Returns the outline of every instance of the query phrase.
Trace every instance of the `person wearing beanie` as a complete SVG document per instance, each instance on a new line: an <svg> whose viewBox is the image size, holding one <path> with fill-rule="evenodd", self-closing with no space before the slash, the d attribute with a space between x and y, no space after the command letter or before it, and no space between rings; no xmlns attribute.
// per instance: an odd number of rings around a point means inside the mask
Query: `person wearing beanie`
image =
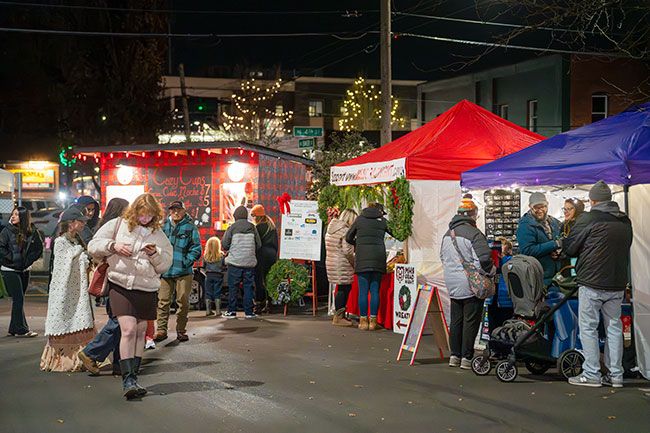
<svg viewBox="0 0 650 433"><path fill-rule="evenodd" d="M457 215L453 217L443 238L440 253L444 274L445 283L451 300L450 341L451 354L449 362L449 367L459 367L463 369L471 369L471 360L474 354L474 343L481 323L484 300L477 298L471 290L467 275L462 264L462 257L472 261L475 267L489 274L494 274L495 269L490 249L486 237L476 226L476 221L478 214L478 208L472 199L471 195L465 195L462 200L457 210Z"/></svg>
<svg viewBox="0 0 650 433"><path fill-rule="evenodd" d="M524 214L519 222L516 235L519 246L519 253L525 255L535 257L542 265L544 272L544 283L547 287L551 285L552 279L560 269L561 264L559 252L562 246L560 238L560 221L548 214L548 202L545 195L540 192L533 192L529 198L529 211Z"/></svg>
<svg viewBox="0 0 650 433"><path fill-rule="evenodd" d="M630 252L633 236L631 220L612 199L612 192L608 185L601 180L592 187L589 193L591 209L579 217L564 243L564 252L571 257L577 257L576 271L579 288L579 332L584 354L583 371L580 375L569 379L569 384L592 387L608 386L623 387L623 369L622 365L623 345L623 330L621 320L621 306L626 287L629 282L628 273ZM607 363L608 374L601 375L598 327L601 315L606 332L605 359Z"/></svg>
<svg viewBox="0 0 650 433"><path fill-rule="evenodd" d="M255 318L253 307L255 271L257 263L256 253L261 246L261 239L254 225L248 221L248 210L243 206L238 206L234 212L235 223L229 226L222 239L222 249L227 255L224 262L228 265L229 304L227 311L221 315L225 318L236 318L237 306L237 299L239 284L243 282L244 298L244 310L246 318Z"/></svg>
<svg viewBox="0 0 650 433"><path fill-rule="evenodd" d="M278 233L275 225L272 219L266 214L265 209L262 205L258 204L252 208L251 213L253 217L256 230L260 238L261 246L257 250L257 263L255 271L255 305L256 313L268 311L268 299L267 290L265 282L271 267L277 261L278 253Z"/></svg>

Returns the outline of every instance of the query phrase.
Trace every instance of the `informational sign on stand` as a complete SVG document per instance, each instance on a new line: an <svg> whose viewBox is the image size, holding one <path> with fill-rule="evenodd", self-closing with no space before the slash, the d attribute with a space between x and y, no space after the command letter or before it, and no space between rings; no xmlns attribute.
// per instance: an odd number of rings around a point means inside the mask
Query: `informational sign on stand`
<svg viewBox="0 0 650 433"><path fill-rule="evenodd" d="M290 213L282 215L281 224L280 253L280 259L297 259L317 261L321 260L322 223L317 210L317 202L313 201L294 201L292 200L290 204L291 208Z"/></svg>
<svg viewBox="0 0 650 433"><path fill-rule="evenodd" d="M415 266L407 264L396 264L394 274L394 288L393 329L394 333L405 334L413 309L417 295L417 279Z"/></svg>

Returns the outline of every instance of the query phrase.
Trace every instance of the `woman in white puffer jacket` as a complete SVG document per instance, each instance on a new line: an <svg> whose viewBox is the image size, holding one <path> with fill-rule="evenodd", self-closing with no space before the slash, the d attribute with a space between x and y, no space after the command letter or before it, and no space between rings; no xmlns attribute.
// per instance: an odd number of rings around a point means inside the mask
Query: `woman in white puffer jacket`
<svg viewBox="0 0 650 433"><path fill-rule="evenodd" d="M337 285L337 290L335 298L335 304L336 312L333 318L332 324L336 326L351 326L352 322L344 318L347 301L354 277L354 247L345 241L345 236L350 227L357 217L357 213L351 209L345 209L338 218L332 219L328 226L325 237L326 255L326 266L329 283Z"/></svg>
<svg viewBox="0 0 650 433"><path fill-rule="evenodd" d="M147 390L137 385L137 376L144 349L147 320L156 320L157 295L160 285L160 275L167 271L172 263L172 247L167 237L161 229L163 218L163 211L158 201L150 194L142 194L129 207L122 218L117 218L102 226L88 245L89 252L93 257L101 259L106 258L108 265L108 284L110 303L113 314L117 316L121 331L120 350L120 367L123 379L124 396L129 399L144 395Z"/></svg>

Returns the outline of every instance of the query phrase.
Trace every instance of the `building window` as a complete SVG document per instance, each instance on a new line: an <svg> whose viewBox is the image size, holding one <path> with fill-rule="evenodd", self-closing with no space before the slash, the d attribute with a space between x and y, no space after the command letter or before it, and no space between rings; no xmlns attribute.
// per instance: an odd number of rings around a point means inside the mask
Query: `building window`
<svg viewBox="0 0 650 433"><path fill-rule="evenodd" d="M538 128L538 100L530 100L526 103L528 104L527 113L527 129L533 132L537 132Z"/></svg>
<svg viewBox="0 0 650 433"><path fill-rule="evenodd" d="M591 97L592 107L591 114L592 122L595 122L604 119L608 117L608 96L605 94L593 94Z"/></svg>
<svg viewBox="0 0 650 433"><path fill-rule="evenodd" d="M501 118L508 120L509 106L508 104L501 104L499 105L498 106L498 113Z"/></svg>
<svg viewBox="0 0 650 433"><path fill-rule="evenodd" d="M282 116L284 112L282 104L276 104L275 109L275 115L278 116Z"/></svg>
<svg viewBox="0 0 650 433"><path fill-rule="evenodd" d="M323 102L321 101L309 101L309 109L308 113L309 117L322 117L323 113Z"/></svg>

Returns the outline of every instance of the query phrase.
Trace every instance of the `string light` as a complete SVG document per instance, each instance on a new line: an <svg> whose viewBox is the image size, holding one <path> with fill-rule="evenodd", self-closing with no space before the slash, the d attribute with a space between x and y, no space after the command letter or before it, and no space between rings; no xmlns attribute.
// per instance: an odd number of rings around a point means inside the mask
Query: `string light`
<svg viewBox="0 0 650 433"><path fill-rule="evenodd" d="M381 118L381 108L378 104L381 91L377 91L374 85L368 85L363 77L359 77L354 81L353 88L346 91L347 97L341 108L341 119L339 119L339 128L344 131L377 129ZM391 95L391 124L403 129L406 125L406 117L398 115L399 109L399 102Z"/></svg>

